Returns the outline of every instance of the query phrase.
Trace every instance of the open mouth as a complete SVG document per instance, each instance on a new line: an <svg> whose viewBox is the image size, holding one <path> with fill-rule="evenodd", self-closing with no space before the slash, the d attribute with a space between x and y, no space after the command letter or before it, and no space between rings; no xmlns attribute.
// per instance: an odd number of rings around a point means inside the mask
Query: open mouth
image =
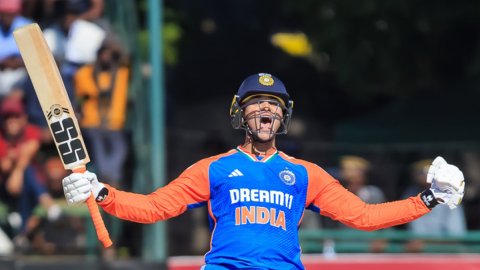
<svg viewBox="0 0 480 270"><path fill-rule="evenodd" d="M272 117L270 116L266 116L266 115L264 116L260 116L260 129L266 129L270 130L272 126Z"/></svg>

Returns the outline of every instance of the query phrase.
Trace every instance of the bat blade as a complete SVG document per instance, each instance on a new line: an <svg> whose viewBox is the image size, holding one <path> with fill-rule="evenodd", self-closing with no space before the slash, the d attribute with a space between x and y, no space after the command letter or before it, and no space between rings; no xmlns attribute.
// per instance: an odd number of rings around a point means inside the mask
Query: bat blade
<svg viewBox="0 0 480 270"><path fill-rule="evenodd" d="M15 31L14 36L37 95L49 127L54 138L56 146L65 168L72 170L84 166L90 161L73 109L57 66L48 46L38 25L36 24L30 24Z"/></svg>
<svg viewBox="0 0 480 270"><path fill-rule="evenodd" d="M90 160L80 130L78 123L58 68L41 30L37 23L33 23L17 29L14 32L14 37L31 80L53 137L60 157L61 157L64 167L73 171L80 172L85 171L86 165ZM100 240L106 248L112 244L94 199L92 195L87 201L88 206Z"/></svg>

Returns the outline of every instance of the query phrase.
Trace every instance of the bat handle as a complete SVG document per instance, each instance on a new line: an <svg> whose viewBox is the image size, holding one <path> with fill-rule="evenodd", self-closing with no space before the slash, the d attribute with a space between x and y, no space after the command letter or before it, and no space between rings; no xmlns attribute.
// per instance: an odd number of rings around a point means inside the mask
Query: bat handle
<svg viewBox="0 0 480 270"><path fill-rule="evenodd" d="M97 235L98 238L105 248L107 248L111 246L112 245L112 241L107 230L99 210L94 197L93 198L93 193L92 193L86 202L96 231ZM73 171L78 173L82 173L86 171L86 167L81 167L73 170Z"/></svg>

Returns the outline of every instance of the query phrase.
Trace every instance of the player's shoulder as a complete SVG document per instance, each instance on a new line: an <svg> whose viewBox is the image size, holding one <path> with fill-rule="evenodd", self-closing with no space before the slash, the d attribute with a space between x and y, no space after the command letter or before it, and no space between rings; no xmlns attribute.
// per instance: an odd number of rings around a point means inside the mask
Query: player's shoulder
<svg viewBox="0 0 480 270"><path fill-rule="evenodd" d="M289 155L282 151L279 151L278 153L280 157L289 162L297 164L312 166L314 165L317 166L313 162L307 161L303 159L297 158Z"/></svg>
<svg viewBox="0 0 480 270"><path fill-rule="evenodd" d="M207 167L214 162L224 157L226 157L235 154L237 151L234 149L233 149L226 152L211 156L203 158L191 165L190 167L196 167L200 166L201 167Z"/></svg>
<svg viewBox="0 0 480 270"><path fill-rule="evenodd" d="M302 159L291 156L281 151L279 151L279 156L281 157L288 162L292 162L290 163L301 165L311 170L319 170L324 171L320 166L315 163Z"/></svg>

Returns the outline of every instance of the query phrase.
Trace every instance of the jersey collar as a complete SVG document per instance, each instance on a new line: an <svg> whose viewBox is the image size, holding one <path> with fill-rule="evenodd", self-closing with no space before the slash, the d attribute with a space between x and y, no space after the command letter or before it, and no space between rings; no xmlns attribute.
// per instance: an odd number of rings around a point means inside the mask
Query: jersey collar
<svg viewBox="0 0 480 270"><path fill-rule="evenodd" d="M257 162L266 162L270 160L278 154L278 150L276 149L274 149L274 151L272 153L268 154L260 160L253 154L245 148L240 145L238 146L237 146L236 150L248 157L251 160Z"/></svg>

